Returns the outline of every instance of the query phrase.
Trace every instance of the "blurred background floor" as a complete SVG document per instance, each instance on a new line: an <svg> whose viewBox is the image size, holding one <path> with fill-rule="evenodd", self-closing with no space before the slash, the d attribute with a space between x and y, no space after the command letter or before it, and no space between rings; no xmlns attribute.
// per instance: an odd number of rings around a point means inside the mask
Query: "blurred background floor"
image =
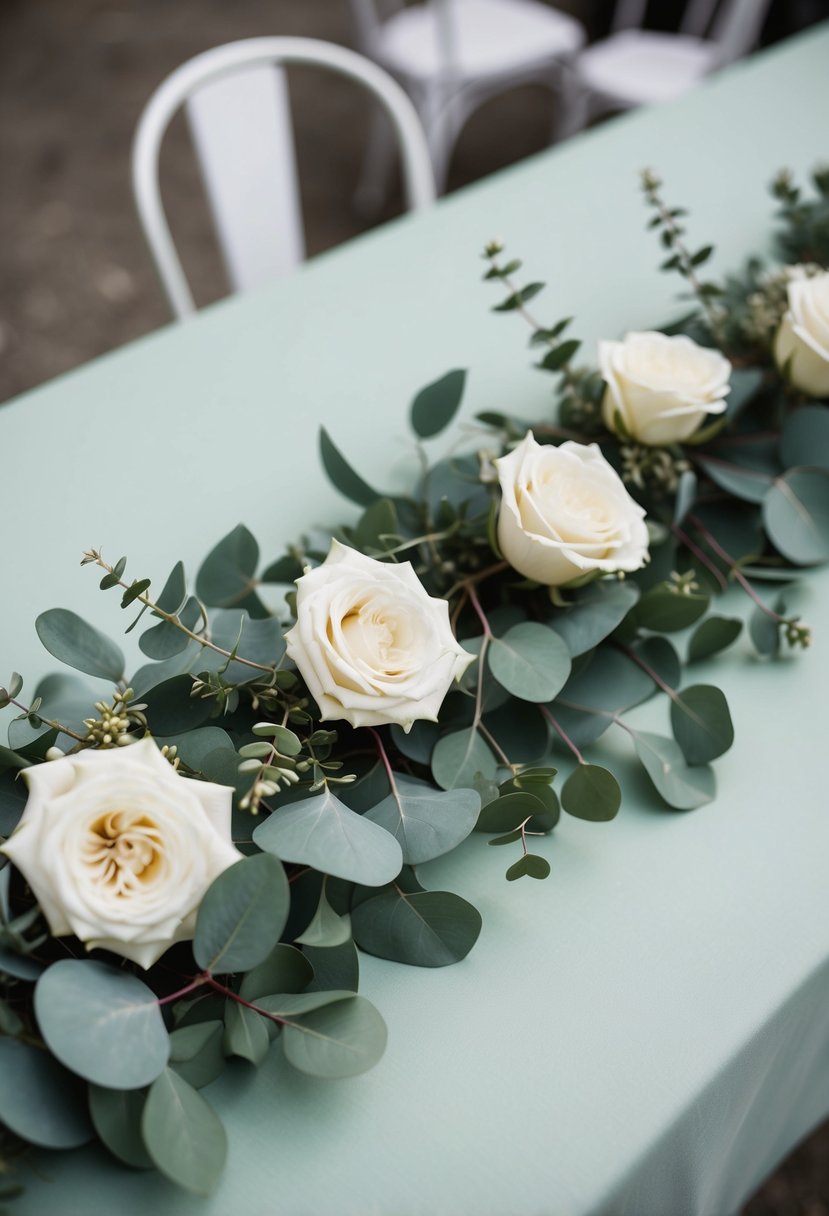
<svg viewBox="0 0 829 1216"><path fill-rule="evenodd" d="M0 402L170 321L137 224L129 184L129 144L142 107L160 81L188 57L226 41L267 34L307 35L353 45L347 0L53 0L0 0ZM316 253L361 232L369 225L350 208L366 129L367 109L360 92L331 76L296 70L290 77L309 254ZM550 128L549 93L524 87L480 109L465 129L452 162L449 186L454 189L546 147ZM162 157L162 178L172 226L199 305L224 294L222 273L187 134L180 120L173 123ZM744 1216L829 1216L829 1129L826 1125L797 1150L745 1208ZM762 37L767 44L829 14L827 0L775 0ZM604 0L561 0L557 6L579 16L593 38L607 31L612 6ZM664 0L649 6L669 28L678 5ZM381 221L399 210L399 196L391 198Z"/></svg>

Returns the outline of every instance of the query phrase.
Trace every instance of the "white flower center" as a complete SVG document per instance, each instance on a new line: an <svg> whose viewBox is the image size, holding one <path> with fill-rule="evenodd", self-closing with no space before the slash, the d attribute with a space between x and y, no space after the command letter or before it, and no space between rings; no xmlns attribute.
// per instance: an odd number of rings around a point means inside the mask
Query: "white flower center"
<svg viewBox="0 0 829 1216"><path fill-rule="evenodd" d="M117 897L127 898L141 892L157 880L164 863L164 851L161 831L155 822L145 814L123 809L115 809L102 814L89 825L89 832L83 844L83 861L89 872L92 882Z"/></svg>
<svg viewBox="0 0 829 1216"><path fill-rule="evenodd" d="M366 601L352 609L341 621L342 634L352 658L363 663L372 670L388 677L398 676L411 668L412 631L409 622L394 612L391 604Z"/></svg>

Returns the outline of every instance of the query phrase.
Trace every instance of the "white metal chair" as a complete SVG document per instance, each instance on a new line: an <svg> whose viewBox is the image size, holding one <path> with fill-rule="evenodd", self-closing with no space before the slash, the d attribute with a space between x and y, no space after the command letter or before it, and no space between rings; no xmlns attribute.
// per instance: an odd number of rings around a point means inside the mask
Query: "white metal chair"
<svg viewBox="0 0 829 1216"><path fill-rule="evenodd" d="M576 20L537 0L434 0L406 7L402 0L350 0L360 50L387 70L403 85L417 108L429 142L437 188L444 190L452 149L466 121L481 104L500 93L523 83L540 83L558 92L561 67L585 44L585 30ZM384 198L392 152L387 125L378 114L372 132L357 200L367 208L378 205Z"/></svg>
<svg viewBox="0 0 829 1216"><path fill-rule="evenodd" d="M696 85L703 77L748 53L758 39L771 0L688 0L678 33L649 31L639 28L644 18L647 0L617 0L610 36L590 45L576 58L566 90L565 132L571 135L601 113L672 100Z"/></svg>
<svg viewBox="0 0 829 1216"><path fill-rule="evenodd" d="M347 48L307 38L262 37L227 44L198 55L175 70L154 93L140 117L132 152L132 182L139 217L173 315L182 319L195 311L195 304L167 223L159 189L158 162L161 141L174 112L185 107L229 281L233 290L248 289L296 266L306 254L284 65L310 65L329 69L364 86L382 106L401 147L405 199L411 210L426 207L434 201L435 192L428 147L416 111L400 86L377 66Z"/></svg>

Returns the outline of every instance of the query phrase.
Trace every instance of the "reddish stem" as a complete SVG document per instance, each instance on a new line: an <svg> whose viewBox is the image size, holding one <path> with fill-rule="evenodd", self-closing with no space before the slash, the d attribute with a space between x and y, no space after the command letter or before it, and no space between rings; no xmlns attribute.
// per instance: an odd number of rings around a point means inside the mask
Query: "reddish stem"
<svg viewBox="0 0 829 1216"><path fill-rule="evenodd" d="M569 737L556 719L546 706L539 705L539 709L562 740L572 752L580 764L587 764L581 752Z"/></svg>
<svg viewBox="0 0 829 1216"><path fill-rule="evenodd" d="M688 519L691 524L700 534L712 551L726 563L737 582L761 610L778 624L784 623L785 619L766 605L740 569L735 559L718 543L714 537L701 521L695 515L689 514Z"/></svg>

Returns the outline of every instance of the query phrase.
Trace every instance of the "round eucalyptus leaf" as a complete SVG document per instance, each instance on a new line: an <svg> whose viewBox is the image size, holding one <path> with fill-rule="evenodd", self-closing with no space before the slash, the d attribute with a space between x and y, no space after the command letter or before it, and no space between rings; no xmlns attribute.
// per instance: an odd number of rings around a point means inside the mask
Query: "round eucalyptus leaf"
<svg viewBox="0 0 829 1216"><path fill-rule="evenodd" d="M483 720L486 729L513 764L533 763L548 754L549 728L537 705L517 698L509 698L505 704L491 712L485 712Z"/></svg>
<svg viewBox="0 0 829 1216"><path fill-rule="evenodd" d="M225 1131L218 1117L204 1098L172 1069L165 1069L150 1088L141 1118L142 1137L150 1158L158 1170L173 1182L198 1195L208 1196L221 1176L227 1151L227 1141Z"/></svg>
<svg viewBox="0 0 829 1216"><path fill-rule="evenodd" d="M387 1028L378 1010L363 997L349 993L347 998L320 1007L297 1018L284 1028L281 1040L287 1060L298 1070L318 1077L341 1078L357 1075L373 1067L384 1053L387 1040Z"/></svg>
<svg viewBox="0 0 829 1216"><path fill-rule="evenodd" d="M153 1163L146 1150L141 1135L141 1118L147 1094L144 1089L126 1091L106 1088L91 1084L89 1088L89 1108L95 1130L102 1142L117 1158L133 1168L148 1169L153 1167Z"/></svg>
<svg viewBox="0 0 829 1216"><path fill-rule="evenodd" d="M532 789L507 793L487 804L481 811L476 824L476 830L483 832L508 832L518 827L527 819L544 813L546 809L545 805Z"/></svg>
<svg viewBox="0 0 829 1216"><path fill-rule="evenodd" d="M612 633L621 623L640 598L639 588L632 582L621 582L614 579L599 579L576 593L573 603L564 609L559 609L550 620L550 624L566 643L573 658L591 650Z"/></svg>
<svg viewBox="0 0 829 1216"><path fill-rule="evenodd" d="M96 961L64 959L52 964L39 979L34 989L34 1007L41 1033L52 1053L73 1072L97 1084L116 1089L137 1089L152 1082L165 1067L169 1056L169 1038L155 994L138 977Z"/></svg>
<svg viewBox="0 0 829 1216"><path fill-rule="evenodd" d="M825 406L802 406L786 417L781 430L780 441L781 458L785 467L806 466L829 469L829 413Z"/></svg>
<svg viewBox="0 0 829 1216"><path fill-rule="evenodd" d="M714 458L697 457L698 462L714 483L736 497L752 503L761 503L773 480L770 474L762 471L742 467Z"/></svg>
<svg viewBox="0 0 829 1216"><path fill-rule="evenodd" d="M450 733L439 740L432 754L432 775L437 785L446 790L464 787L473 788L476 775L486 778L494 778L498 767L495 756L475 727Z"/></svg>
<svg viewBox="0 0 829 1216"><path fill-rule="evenodd" d="M671 589L663 583L647 591L640 599L634 614L637 625L661 633L673 632L684 629L696 622L705 612L709 603L709 597L701 594L686 594Z"/></svg>
<svg viewBox="0 0 829 1216"><path fill-rule="evenodd" d="M762 501L763 521L769 538L782 555L797 565L813 565L829 560L829 470L818 468L793 468L776 479Z"/></svg>
<svg viewBox="0 0 829 1216"><path fill-rule="evenodd" d="M39 638L48 652L69 666L90 675L100 677L114 683L121 679L124 673L124 657L119 647L106 636L73 612L60 608L54 608L40 614L35 621L35 627Z"/></svg>
<svg viewBox="0 0 829 1216"><path fill-rule="evenodd" d="M704 620L695 631L689 642L687 661L690 663L702 660L722 651L731 645L742 631L743 623L739 619L713 615Z"/></svg>
<svg viewBox="0 0 829 1216"><path fill-rule="evenodd" d="M561 803L564 810L575 817L594 822L608 821L615 817L621 805L621 790L615 777L606 768L581 762L573 771L564 783L561 794Z"/></svg>
<svg viewBox="0 0 829 1216"><path fill-rule="evenodd" d="M637 732L634 737L636 752L657 791L671 807L682 810L694 809L712 801L716 788L714 771L706 764L690 767L686 762L681 749L674 739L647 732Z"/></svg>
<svg viewBox="0 0 829 1216"><path fill-rule="evenodd" d="M352 927L356 944L367 953L416 966L435 967L453 964L466 956L478 938L482 921L477 909L457 895L447 892L423 891L409 894L389 890L358 905L352 910Z"/></svg>
<svg viewBox="0 0 829 1216"><path fill-rule="evenodd" d="M538 880L546 879L550 873L550 864L546 859L534 854L527 853L509 867L506 872L507 881L513 881L524 876L528 876Z"/></svg>
<svg viewBox="0 0 829 1216"><path fill-rule="evenodd" d="M398 724L393 724L390 728L391 738L398 750L406 757L424 765L428 765L434 747L439 737L440 729L437 723L422 721L415 721L407 734Z"/></svg>
<svg viewBox="0 0 829 1216"><path fill-rule="evenodd" d="M402 852L399 844L392 834L351 810L327 788L322 794L282 807L256 828L252 838L261 849L274 853L285 861L309 866L323 873L368 886L382 886L396 878L402 864Z"/></svg>
<svg viewBox="0 0 829 1216"><path fill-rule="evenodd" d="M286 922L290 905L290 891L283 867L277 858L266 852L243 859L222 872L209 888L199 909L192 951L199 967L211 972L248 971L266 958L278 941Z"/></svg>
<svg viewBox="0 0 829 1216"><path fill-rule="evenodd" d="M285 993L300 992L310 983L314 976L314 967L304 954L294 946L279 942L262 963L247 972L240 985L240 996L249 1001L256 1001L259 997L276 992Z"/></svg>
<svg viewBox="0 0 829 1216"><path fill-rule="evenodd" d="M502 636L492 638L487 652L490 669L498 682L512 695L526 701L539 703L552 701L567 681L571 666L570 652L566 642L555 630L538 622L528 621L515 625Z"/></svg>
<svg viewBox="0 0 829 1216"><path fill-rule="evenodd" d="M65 1149L78 1147L93 1138L93 1131L86 1112L83 1089L78 1079L69 1073L48 1053L12 1037L2 1036L0 1040L0 1122L25 1141L50 1149Z"/></svg>
<svg viewBox="0 0 829 1216"><path fill-rule="evenodd" d="M674 736L681 749L688 765L704 765L717 758L731 747L734 737L734 730L726 698L719 688L709 685L694 685L674 694L671 701L671 723Z"/></svg>
<svg viewBox="0 0 829 1216"><path fill-rule="evenodd" d="M395 780L395 790L376 806L366 813L365 818L383 827L400 841L404 864L414 865L429 861L454 849L474 829L480 808L480 797L473 789L437 790L426 783L399 775Z"/></svg>

